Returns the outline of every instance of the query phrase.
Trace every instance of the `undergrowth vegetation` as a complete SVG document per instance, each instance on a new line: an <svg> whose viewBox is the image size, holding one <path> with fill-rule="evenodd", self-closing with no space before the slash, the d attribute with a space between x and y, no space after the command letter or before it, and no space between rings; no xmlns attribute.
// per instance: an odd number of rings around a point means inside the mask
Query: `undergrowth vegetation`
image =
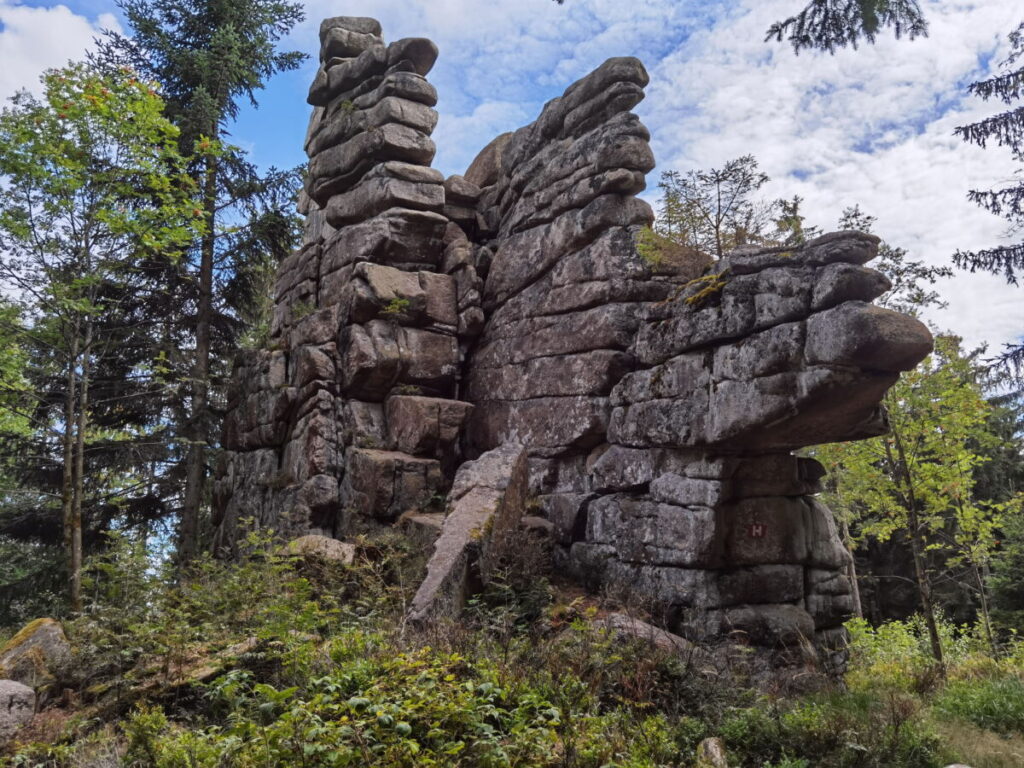
<svg viewBox="0 0 1024 768"><path fill-rule="evenodd" d="M759 768L932 768L962 759L976 768L1024 765L1024 652L1016 643L996 657L975 633L943 624L951 654L945 681L929 661L926 635L917 623L851 624L852 664L844 687L796 698L755 694L738 670L712 673L687 659L608 633L600 624L601 605L563 593L528 564L509 562L490 587L473 601L462 622L424 631L407 625L403 617L414 580L405 546L396 541L360 541L358 564L348 567L281 555L254 555L234 565L202 560L187 581L168 581L139 544L123 540L89 568L87 612L67 627L76 649L74 697L46 711L62 714L29 731L5 762L16 767L253 768L375 766L642 768L693 766L698 742L711 735L724 739L732 765ZM272 543L253 536L251 552L278 552Z"/></svg>

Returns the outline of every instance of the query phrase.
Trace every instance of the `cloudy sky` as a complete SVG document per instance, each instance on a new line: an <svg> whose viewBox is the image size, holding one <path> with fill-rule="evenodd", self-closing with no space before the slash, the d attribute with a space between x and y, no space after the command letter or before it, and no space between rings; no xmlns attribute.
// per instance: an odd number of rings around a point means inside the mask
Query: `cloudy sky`
<svg viewBox="0 0 1024 768"><path fill-rule="evenodd" d="M922 0L932 27L929 38L912 42L884 39L876 46L836 54L793 54L787 47L762 42L769 23L799 9L804 0L572 0L560 6L549 0L309 0L306 21L284 44L313 54L319 20L330 15L371 15L382 20L386 39L424 35L438 42L442 54L431 77L440 94L436 166L446 173L459 173L494 135L531 121L544 102L611 56L633 55L643 59L652 76L646 100L636 109L650 129L659 166L649 179L652 189L661 170L712 167L741 154L754 154L772 178L771 195L804 197L809 222L832 228L844 207L857 204L878 218L876 232L930 263L945 264L954 250L978 248L1004 241L1006 224L965 201L968 188L986 188L1011 178L1015 167L1007 151L967 147L952 134L954 127L990 114L994 109L967 95L965 85L994 71L1006 52L1006 33L1024 18L1019 0ZM0 1L0 98L36 85L41 70L81 56L100 30L118 27L117 7L111 0L75 0L65 3ZM1024 288L1013 289L995 277L961 273L940 287L950 307L929 317L937 327L958 332L972 345L987 343L993 349L1024 334ZM301 71L277 77L261 97L259 110L245 110L232 138L263 165L289 166L302 162L301 145L309 110L303 99L316 67L311 59Z"/></svg>

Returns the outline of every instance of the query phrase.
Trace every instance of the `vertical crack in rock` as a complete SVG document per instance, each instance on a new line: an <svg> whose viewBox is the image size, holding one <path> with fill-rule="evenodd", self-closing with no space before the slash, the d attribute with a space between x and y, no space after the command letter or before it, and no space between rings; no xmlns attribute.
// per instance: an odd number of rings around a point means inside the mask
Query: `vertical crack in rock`
<svg viewBox="0 0 1024 768"><path fill-rule="evenodd" d="M641 101L649 76L636 58L611 59L546 105L535 122L489 143L462 176L444 177L431 168L437 94L426 79L438 51L431 41L409 38L386 45L375 20L337 17L321 26L321 65L308 97L314 108L305 144L311 164L299 208L306 217L305 244L279 268L270 346L237 361L215 490L217 546L231 552L249 518L284 535L323 534L338 537L424 511L447 492L454 477L474 478L462 457L504 456L553 528L562 567L591 588L617 593L647 610L661 626L694 641L738 635L769 654L816 647L825 666L842 667L842 623L852 611L847 556L829 511L815 499L824 469L792 451L815 444L876 436L887 428L880 402L890 385L931 351L931 334L916 320L869 304L890 287L884 276L865 266L877 253L878 238L855 232L832 233L791 250L743 248L716 262L700 256L654 265L637 254L636 236L654 217L638 197L654 164L647 130L630 110ZM497 507L493 481L467 493L466 479L448 497L449 520L420 528L443 531L418 608L421 617L456 607L436 605L438 594L456 599L486 545L471 535ZM525 490L502 502L502 519L522 518Z"/></svg>

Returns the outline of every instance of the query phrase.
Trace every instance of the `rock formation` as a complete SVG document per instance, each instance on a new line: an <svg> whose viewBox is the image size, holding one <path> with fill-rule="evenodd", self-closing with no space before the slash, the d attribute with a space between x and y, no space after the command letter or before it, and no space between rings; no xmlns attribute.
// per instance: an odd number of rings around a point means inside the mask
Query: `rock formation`
<svg viewBox="0 0 1024 768"><path fill-rule="evenodd" d="M0 679L8 679L31 687L38 690L50 685L67 672L72 659L71 647L60 623L53 619L43 618L32 621L7 642L0 650Z"/></svg>
<svg viewBox="0 0 1024 768"><path fill-rule="evenodd" d="M287 535L316 534L341 537L367 525L393 523L402 513L443 498L452 471L460 462L460 428L473 406L455 399L462 358L482 322L478 282L465 237L444 213L448 197L442 175L429 167L435 148L429 136L437 121L436 92L425 78L437 56L436 45L425 39L402 39L385 46L377 21L339 16L321 24L321 66L308 97L314 107L305 144L311 161L299 208L306 216L305 244L279 267L270 348L243 356L237 363L223 438L226 450L215 487L217 548L234 548L244 519Z"/></svg>
<svg viewBox="0 0 1024 768"><path fill-rule="evenodd" d="M654 164L647 130L630 111L642 98L648 75L637 59L611 59L546 105L536 121L487 145L463 176L444 177L430 169L436 94L425 78L438 53L431 42L412 38L385 45L376 21L339 17L321 25L321 66L308 98L314 109L306 142L311 164L300 207L307 217L305 245L278 270L271 348L244 356L237 365L215 494L219 547L232 549L247 517L288 537L312 534L340 537L438 507L459 471L430 575L432 594L457 594L479 521L507 503L499 491L524 472L529 494L554 531L560 564L584 584L641 603L665 629L698 641L736 632L765 649L813 644L827 651L841 646L841 624L851 611L848 558L828 510L815 499L823 469L792 451L809 445L881 435L887 427L879 403L886 390L930 351L932 338L920 322L869 304L890 287L884 276L864 266L877 252L878 239L856 232L833 233L792 249L741 249L716 262L652 263L637 252L636 236L654 217L638 197ZM487 473L459 465L488 451Z"/></svg>

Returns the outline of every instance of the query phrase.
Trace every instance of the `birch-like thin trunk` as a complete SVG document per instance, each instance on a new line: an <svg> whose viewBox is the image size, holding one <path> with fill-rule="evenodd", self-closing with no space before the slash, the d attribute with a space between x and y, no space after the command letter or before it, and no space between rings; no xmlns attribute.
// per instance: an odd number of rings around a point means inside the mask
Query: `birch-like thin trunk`
<svg viewBox="0 0 1024 768"><path fill-rule="evenodd" d="M851 543L849 528L848 522L844 519L840 521L841 523L841 533L844 545L850 557L847 569L847 574L851 584L851 594L853 601L853 605L854 615L858 618L863 618L863 612L859 587L855 560Z"/></svg>
<svg viewBox="0 0 1024 768"><path fill-rule="evenodd" d="M73 513L74 501L74 456L76 417L75 413L77 382L76 370L78 357L80 320L76 318L70 339L64 411L64 429L62 439L63 464L62 471L62 531L69 579L68 588L72 608L80 597L75 588L75 557Z"/></svg>
<svg viewBox="0 0 1024 768"><path fill-rule="evenodd" d="M891 464L897 467L897 480L904 488L907 505L909 533L916 580L919 596L929 635L932 653L940 668L944 669L944 656L931 591L931 586L924 557L925 544L919 516L918 503L913 483L909 476L909 468L903 446L898 433L894 429L894 440L897 449L899 464L893 463L888 441L886 441L886 450Z"/></svg>
<svg viewBox="0 0 1024 768"><path fill-rule="evenodd" d="M205 485L207 447L206 443L209 406L209 369L211 346L211 336L214 252L215 248L216 176L215 161L211 159L204 183L204 204L208 229L202 241L199 277L199 295L196 330L196 354L192 374L192 394L190 427L188 431L189 447L186 463L186 481L179 529L178 558L183 565L195 559L199 549L199 520Z"/></svg>
<svg viewBox="0 0 1024 768"><path fill-rule="evenodd" d="M85 340L83 347L77 431L75 445L74 489L72 515L72 533L71 584L72 610L76 613L80 613L82 609L81 585L82 581L83 549L82 539L84 486L84 457L88 424L89 393L93 331L93 323L91 319L86 322Z"/></svg>

